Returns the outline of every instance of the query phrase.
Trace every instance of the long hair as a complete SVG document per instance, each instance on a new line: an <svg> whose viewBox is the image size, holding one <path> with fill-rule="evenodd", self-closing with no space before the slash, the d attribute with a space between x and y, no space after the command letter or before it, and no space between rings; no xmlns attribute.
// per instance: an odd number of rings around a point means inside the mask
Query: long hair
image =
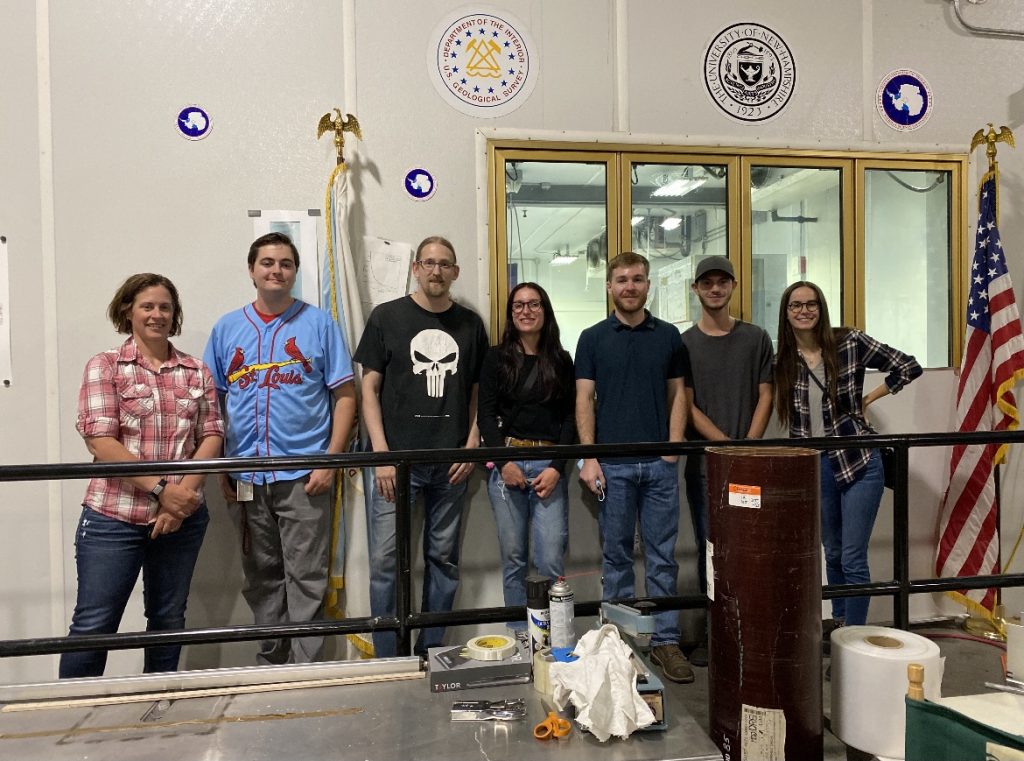
<svg viewBox="0 0 1024 761"><path fill-rule="evenodd" d="M176 336L180 334L183 320L183 314L178 291L170 279L162 275L153 273L140 273L128 277L118 289L107 308L107 316L120 334L131 334L132 330L130 314L136 297L142 291L150 287L163 286L171 296L173 311L169 336Z"/></svg>
<svg viewBox="0 0 1024 761"><path fill-rule="evenodd" d="M827 303L823 293L817 285L808 281L797 281L785 289L781 298L779 312L778 345L775 367L775 403L779 421L786 427L790 422L792 388L795 386L800 362L794 331L787 318L789 302L794 291L801 287L811 289L819 303L819 318L814 330L814 338L821 350L826 373L826 388L830 399L835 407L837 396L837 378L838 372L837 335L846 331L832 329Z"/></svg>
<svg viewBox="0 0 1024 761"><path fill-rule="evenodd" d="M519 380L525 361L525 354L519 339L519 333L514 324L512 307L516 294L527 288L536 291L540 298L544 318L544 322L540 332L537 350L537 364L539 379L539 387L543 392L543 399L547 401L567 396L567 390L560 385L560 374L565 371L566 357L560 341L560 332L549 296L541 286L532 282L524 282L514 287L507 298L505 327L500 344L499 385L502 391L508 392L514 389Z"/></svg>

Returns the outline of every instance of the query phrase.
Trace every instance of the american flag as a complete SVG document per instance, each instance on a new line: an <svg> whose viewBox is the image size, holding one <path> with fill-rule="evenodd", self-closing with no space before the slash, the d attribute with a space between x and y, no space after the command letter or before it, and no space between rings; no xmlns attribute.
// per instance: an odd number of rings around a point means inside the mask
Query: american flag
<svg viewBox="0 0 1024 761"><path fill-rule="evenodd" d="M1020 419L1013 391L1018 380L1024 377L1024 347L1020 319L997 225L995 176L989 174L981 185L975 250L972 261L965 344L957 393L957 431L996 431L1016 428ZM995 496L994 466L1004 460L1007 445L955 445L951 454L949 483L943 501L935 571L941 577L999 574L998 508ZM982 616L994 609L995 589L953 594L960 602Z"/></svg>

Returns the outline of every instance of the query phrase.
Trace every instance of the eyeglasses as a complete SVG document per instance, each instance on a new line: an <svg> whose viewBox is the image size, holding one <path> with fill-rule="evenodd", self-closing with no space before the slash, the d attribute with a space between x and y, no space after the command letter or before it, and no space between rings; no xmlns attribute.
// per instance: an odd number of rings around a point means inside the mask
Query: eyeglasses
<svg viewBox="0 0 1024 761"><path fill-rule="evenodd" d="M456 266L453 262L447 261L420 260L415 263L427 271L431 271L436 267L443 273L448 273L452 268Z"/></svg>
<svg viewBox="0 0 1024 761"><path fill-rule="evenodd" d="M513 301L511 306L513 313L519 313L527 309L530 311L538 311L541 307L543 303L539 300L531 300L529 301Z"/></svg>
<svg viewBox="0 0 1024 761"><path fill-rule="evenodd" d="M790 313L797 314L805 309L809 312L814 313L819 311L820 306L820 302L816 300L802 302L794 301L787 303L787 308Z"/></svg>

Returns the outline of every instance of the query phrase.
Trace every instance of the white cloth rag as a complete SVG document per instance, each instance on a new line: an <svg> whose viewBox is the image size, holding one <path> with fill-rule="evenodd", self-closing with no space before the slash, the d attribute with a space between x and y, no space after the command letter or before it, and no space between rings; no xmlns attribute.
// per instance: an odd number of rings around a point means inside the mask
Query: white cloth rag
<svg viewBox="0 0 1024 761"><path fill-rule="evenodd" d="M578 659L570 663L557 662L551 664L549 674L555 703L561 710L570 700L577 710L576 720L603 743L613 736L625 739L633 732L655 722L654 714L637 691L638 668L632 659L633 651L620 637L617 628L609 623L583 635L573 651Z"/></svg>

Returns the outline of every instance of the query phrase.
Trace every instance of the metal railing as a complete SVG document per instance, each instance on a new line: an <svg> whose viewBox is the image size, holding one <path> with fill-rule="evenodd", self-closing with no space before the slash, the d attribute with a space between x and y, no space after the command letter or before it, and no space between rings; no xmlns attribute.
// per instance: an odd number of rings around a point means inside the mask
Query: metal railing
<svg viewBox="0 0 1024 761"><path fill-rule="evenodd" d="M0 466L0 482L80 479L158 474L214 473L241 471L396 466L396 523L397 575L395 616L353 618L278 625L241 625L164 631L0 640L0 658L100 649L116 650L165 645L235 642L287 637L397 631L399 654L410 653L410 632L430 626L480 624L526 619L524 607L473 608L446 612L415 612L411 610L412 566L411 548L410 471L412 465L458 461L480 463L508 458L506 448L479 448L289 457L235 458L187 461ZM917 447L1024 442L1024 431L1005 431L996 433L932 433L843 437L842 448L890 447L895 449L893 551L893 580L862 584L823 587L823 598L866 596L892 596L894 626L905 629L909 627L909 599L915 594L997 587L1024 587L1024 573L968 577L911 579L909 569L909 449ZM518 459L565 459L571 462L580 457L622 456L622 445L574 445L516 450ZM785 439L714 441L716 447L748 447L797 446L821 450L836 448L836 438ZM702 451L709 442L631 444L630 455L685 455ZM653 610L703 608L708 604L705 595L641 598L651 602ZM577 616L597 616L601 600L576 602Z"/></svg>

